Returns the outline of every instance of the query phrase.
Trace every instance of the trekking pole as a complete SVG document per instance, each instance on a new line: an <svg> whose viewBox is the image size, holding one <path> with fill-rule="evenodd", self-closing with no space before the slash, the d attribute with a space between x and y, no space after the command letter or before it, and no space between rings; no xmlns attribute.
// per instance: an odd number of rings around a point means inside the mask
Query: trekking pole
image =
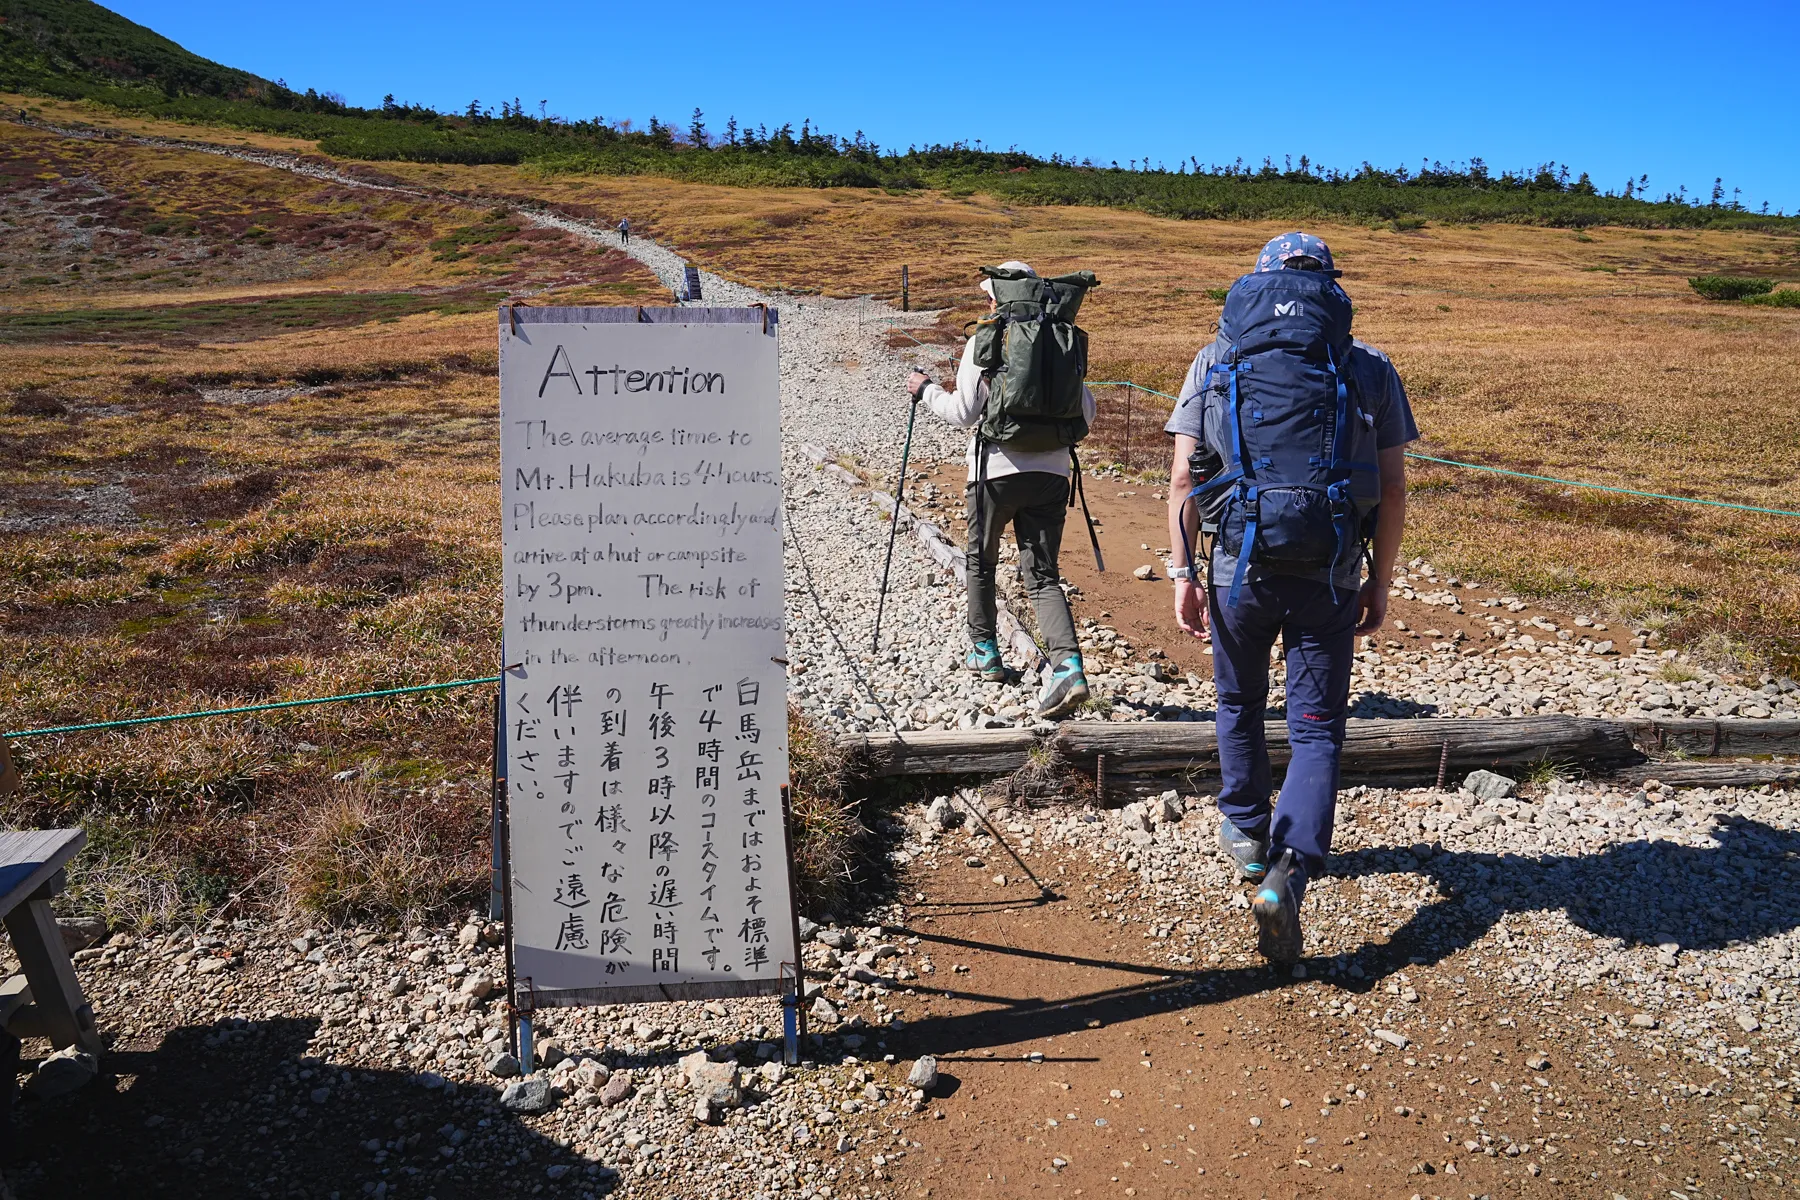
<svg viewBox="0 0 1800 1200"><path fill-rule="evenodd" d="M1082 481L1083 472L1075 448L1070 447L1072 473L1070 494L1068 507L1072 509L1079 498L1093 550L1097 571L1104 573L1106 569L1096 530L1088 506Z"/></svg>
<svg viewBox="0 0 1800 1200"><path fill-rule="evenodd" d="M889 575L902 504L906 474L910 457L910 448L920 396L923 391L921 387L920 394L913 397L910 409L898 481L895 491L893 510L875 621L872 652L879 653L879 637L889 580Z"/></svg>

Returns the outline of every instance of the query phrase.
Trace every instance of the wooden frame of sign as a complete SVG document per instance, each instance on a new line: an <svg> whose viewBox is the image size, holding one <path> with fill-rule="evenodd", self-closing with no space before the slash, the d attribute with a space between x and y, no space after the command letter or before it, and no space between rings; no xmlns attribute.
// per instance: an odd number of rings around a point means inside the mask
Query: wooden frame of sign
<svg viewBox="0 0 1800 1200"><path fill-rule="evenodd" d="M776 994L803 995L787 807L787 733L777 312L766 308L538 308L510 305L499 310L502 528L505 622L500 761L509 993L521 1015L541 1007Z"/></svg>

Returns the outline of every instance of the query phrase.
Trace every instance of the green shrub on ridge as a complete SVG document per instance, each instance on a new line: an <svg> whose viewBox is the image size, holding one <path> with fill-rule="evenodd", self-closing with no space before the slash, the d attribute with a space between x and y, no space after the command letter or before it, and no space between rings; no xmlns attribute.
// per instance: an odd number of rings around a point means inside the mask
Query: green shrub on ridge
<svg viewBox="0 0 1800 1200"><path fill-rule="evenodd" d="M1707 299L1718 301L1734 301L1767 294L1774 289L1774 281L1764 278L1722 275L1710 275L1689 278L1690 288Z"/></svg>

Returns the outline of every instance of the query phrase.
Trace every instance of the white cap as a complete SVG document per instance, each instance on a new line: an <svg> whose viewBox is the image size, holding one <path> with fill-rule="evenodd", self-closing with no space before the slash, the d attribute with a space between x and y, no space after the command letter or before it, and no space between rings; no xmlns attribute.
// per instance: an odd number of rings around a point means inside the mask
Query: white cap
<svg viewBox="0 0 1800 1200"><path fill-rule="evenodd" d="M1011 260L999 265L1004 269L1022 271L1029 276L1036 277L1036 271L1026 263L1016 260ZM992 299L994 298L991 278L984 277L979 284L980 289Z"/></svg>

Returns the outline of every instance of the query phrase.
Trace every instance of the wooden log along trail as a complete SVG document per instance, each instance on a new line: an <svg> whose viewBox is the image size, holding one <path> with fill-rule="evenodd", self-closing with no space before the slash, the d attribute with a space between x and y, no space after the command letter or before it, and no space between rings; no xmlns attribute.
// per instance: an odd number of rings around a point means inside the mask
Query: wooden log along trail
<svg viewBox="0 0 1800 1200"><path fill-rule="evenodd" d="M1478 767L1510 774L1543 762L1638 781L1653 777L1682 786L1744 786L1800 782L1800 764L1730 761L1734 759L1800 754L1800 721L1729 719L1602 719L1554 715L1512 718L1349 720L1341 759L1343 782L1412 787L1435 782L1442 768L1447 785ZM1209 722L1070 722L1042 735L1030 729L1011 729L848 735L837 741L870 778L928 775L1008 774L1032 762L1054 762L1081 774L1107 776L1180 776L1195 784L1217 780L1217 727ZM1266 726L1272 763L1279 772L1289 760L1286 723L1271 721ZM1650 761L1657 753L1687 756L1673 761Z"/></svg>

